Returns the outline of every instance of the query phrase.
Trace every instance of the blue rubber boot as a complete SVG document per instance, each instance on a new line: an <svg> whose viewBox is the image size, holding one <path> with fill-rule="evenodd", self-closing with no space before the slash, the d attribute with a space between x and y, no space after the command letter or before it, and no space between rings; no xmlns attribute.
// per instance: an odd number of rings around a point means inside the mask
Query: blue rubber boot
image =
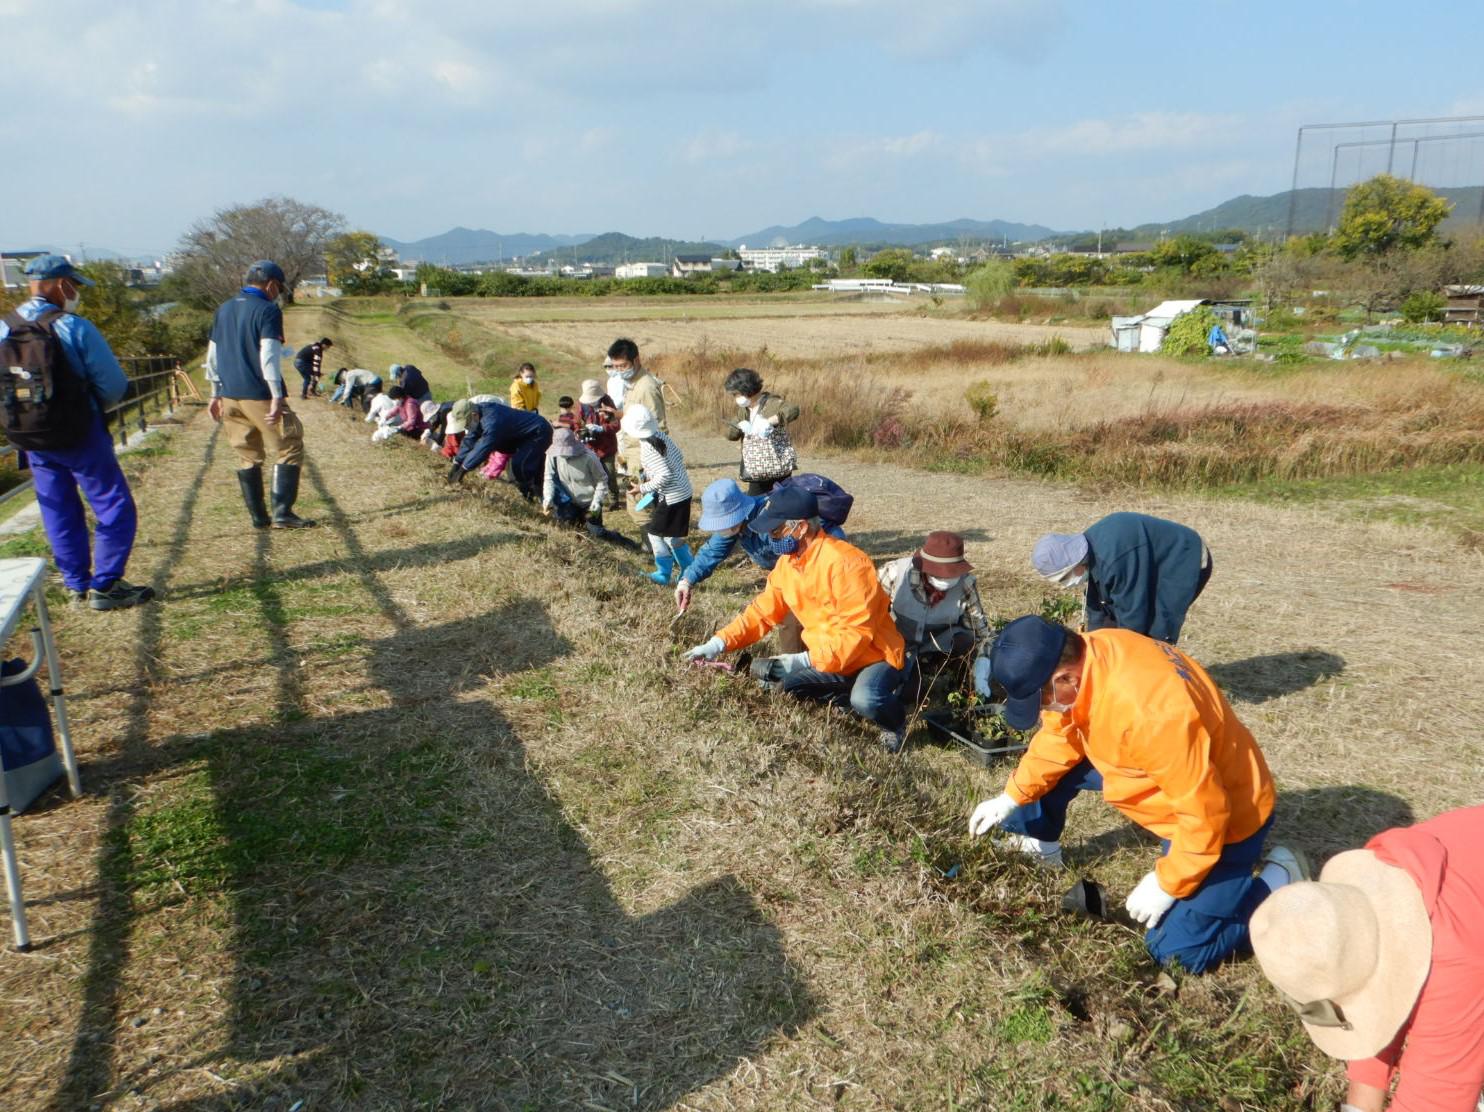
<svg viewBox="0 0 1484 1112"><path fill-rule="evenodd" d="M683 575L693 561L693 556L688 546L684 543L672 546L672 551L680 574Z"/></svg>
<svg viewBox="0 0 1484 1112"><path fill-rule="evenodd" d="M673 557L668 555L655 555L656 571L647 574L646 578L657 584L664 586L669 586L671 573L674 571L675 561Z"/></svg>

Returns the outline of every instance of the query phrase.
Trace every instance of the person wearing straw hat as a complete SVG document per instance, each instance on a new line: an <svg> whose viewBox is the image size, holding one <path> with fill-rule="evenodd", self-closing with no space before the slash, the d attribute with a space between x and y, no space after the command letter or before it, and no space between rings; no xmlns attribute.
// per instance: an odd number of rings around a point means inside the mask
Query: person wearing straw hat
<svg viewBox="0 0 1484 1112"><path fill-rule="evenodd" d="M614 400L603 391L601 383L596 379L582 380L578 403L578 415L583 426L578 435L601 461L607 474L610 494L615 500L618 496L616 464L618 451L619 412Z"/></svg>
<svg viewBox="0 0 1484 1112"><path fill-rule="evenodd" d="M908 649L910 683L906 686L921 698L922 676L956 658L963 659L978 648L973 671L976 692L987 701L990 696L990 659L991 629L984 612L971 564L965 559L963 536L949 531L933 531L915 553L883 564L878 573L883 589L891 600L891 613Z"/></svg>
<svg viewBox="0 0 1484 1112"><path fill-rule="evenodd" d="M1305 868L1295 852L1277 845L1263 859L1261 850L1273 820L1275 788L1263 755L1214 682L1196 662L1172 646L1131 631L1106 629L1080 634L1033 614L1008 623L991 646L993 675L1008 693L1004 716L1010 727L1025 730L1041 724L999 797L981 802L969 818L970 835L979 836L999 827L1010 846L1048 865L1061 865L1061 837L1070 803L1082 791L1097 791L1127 818L1163 841L1164 853L1126 899L1127 913L1146 928L1145 945L1156 961L1200 974L1247 947L1249 918L1274 889L1305 877Z"/></svg>
<svg viewBox="0 0 1484 1112"><path fill-rule="evenodd" d="M772 553L779 558L763 590L735 619L707 641L687 651L687 659L710 658L755 644L792 613L801 622L804 651L773 658L781 674L777 689L797 698L845 706L880 729L879 742L890 752L899 752L906 738L907 715L898 695L905 659L904 643L891 619L888 601L868 556L858 548L822 531L816 495L797 486L777 488L747 527L768 539Z"/></svg>
<svg viewBox="0 0 1484 1112"><path fill-rule="evenodd" d="M657 584L668 585L677 567L682 574L692 563L692 555L686 540L689 530L693 490L682 452L646 407L632 402L624 411L620 429L637 447L641 471L636 493L650 498L652 504L645 528L657 567L646 577Z"/></svg>
<svg viewBox="0 0 1484 1112"><path fill-rule="evenodd" d="M1110 628L1129 629L1172 644L1176 643L1188 609L1204 589L1212 573L1211 553L1202 538L1190 527L1144 514L1122 512L1109 515L1078 534L1045 534L1034 544L1032 566L1046 579L1069 590L1086 583L1085 622L1087 630Z"/></svg>
<svg viewBox="0 0 1484 1112"><path fill-rule="evenodd" d="M1383 831L1360 849L1340 853L1326 863L1317 881L1291 885L1265 901L1251 918L1251 944L1263 973L1300 1017L1310 1038L1325 1054L1346 1060L1349 1086L1344 1112L1382 1112L1395 1074L1400 1075L1389 1105L1392 1112L1469 1112L1484 1105L1484 857L1484 806L1449 812L1413 826Z"/></svg>

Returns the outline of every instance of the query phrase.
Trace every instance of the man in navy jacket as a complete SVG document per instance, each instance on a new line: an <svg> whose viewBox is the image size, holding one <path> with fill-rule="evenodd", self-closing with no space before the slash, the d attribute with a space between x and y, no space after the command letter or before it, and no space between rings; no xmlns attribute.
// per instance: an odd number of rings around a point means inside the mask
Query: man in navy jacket
<svg viewBox="0 0 1484 1112"><path fill-rule="evenodd" d="M1188 608L1203 590L1212 573L1211 553L1199 535L1190 527L1144 514L1120 512L1105 517L1080 534L1047 534L1038 540L1031 560L1040 575L1064 588L1074 588L1086 582L1086 629L1115 628L1128 629L1171 644L1176 643Z"/></svg>

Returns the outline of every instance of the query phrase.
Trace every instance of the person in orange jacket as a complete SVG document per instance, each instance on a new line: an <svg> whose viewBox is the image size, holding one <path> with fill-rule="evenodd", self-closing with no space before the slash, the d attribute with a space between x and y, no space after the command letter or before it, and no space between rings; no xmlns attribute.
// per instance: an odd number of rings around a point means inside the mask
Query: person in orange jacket
<svg viewBox="0 0 1484 1112"><path fill-rule="evenodd" d="M801 625L805 651L773 657L774 666L782 674L779 689L796 697L846 706L881 729L880 741L892 753L900 750L906 736L906 712L898 696L905 659L905 645L891 617L889 600L881 587L870 558L851 544L822 532L816 495L802 488L779 488L747 527L765 537L779 558L758 598L715 636L687 652L688 659L708 658L756 643L793 612Z"/></svg>
<svg viewBox="0 0 1484 1112"><path fill-rule="evenodd" d="M1079 792L1100 790L1111 805L1163 841L1164 854L1126 900L1129 916L1147 928L1145 943L1155 960L1201 973L1238 951L1249 949L1248 923L1257 906L1277 887L1307 877L1296 853L1278 845L1262 860L1262 845L1272 824L1275 795L1271 774L1255 741L1206 672L1180 649L1129 630L1106 629L1080 634L1034 615L1006 625L991 648L991 673L1009 694L1004 719L1018 730L1041 724L1000 797L982 802L971 815L970 831L975 837L1001 826L1014 846L1053 866L1061 863L1060 839L1070 802ZM1261 876L1252 875L1261 858Z"/></svg>

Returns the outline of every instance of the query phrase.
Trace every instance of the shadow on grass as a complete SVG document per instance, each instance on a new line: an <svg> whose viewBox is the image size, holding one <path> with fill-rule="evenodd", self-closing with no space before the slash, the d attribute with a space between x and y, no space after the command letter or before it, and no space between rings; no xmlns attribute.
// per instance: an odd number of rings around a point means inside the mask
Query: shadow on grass
<svg viewBox="0 0 1484 1112"><path fill-rule="evenodd" d="M810 994L784 953L779 935L736 877L713 877L662 906L634 914L621 905L559 803L530 767L517 734L496 705L471 695L493 676L529 672L534 692L543 668L571 651L539 600L520 599L432 627L417 627L402 610L313 469L309 470L366 592L396 630L373 647L369 674L393 701L390 707L315 719L304 718L304 698L262 537L255 594L277 672L276 724L148 742L142 711L118 760L91 772L130 800L130 779L171 775L169 799L149 809L118 804L100 868L103 892L85 988L87 1014L54 1107L77 1109L135 1090L143 1096L210 1065L234 1078L231 1090L167 1103L173 1109L286 1108L301 1099L318 1108L489 1107L669 1107L814 1014ZM137 917L193 897L224 905L229 1006L220 1048L195 1061L117 1071L112 1050L119 1031L121 985ZM141 648L141 674L159 666L160 623L155 619ZM188 494L178 527L181 548L194 496Z"/></svg>
<svg viewBox="0 0 1484 1112"><path fill-rule="evenodd" d="M1337 785L1291 791L1279 790L1276 807L1278 839L1295 841L1307 852L1316 871L1329 856L1344 850L1362 848L1370 838L1387 829L1412 825L1416 820L1410 803L1393 793L1358 785Z"/></svg>
<svg viewBox="0 0 1484 1112"><path fill-rule="evenodd" d="M1345 672L1346 661L1337 654L1317 649L1306 649L1258 656L1207 667L1207 671L1232 703L1261 703L1303 690Z"/></svg>

